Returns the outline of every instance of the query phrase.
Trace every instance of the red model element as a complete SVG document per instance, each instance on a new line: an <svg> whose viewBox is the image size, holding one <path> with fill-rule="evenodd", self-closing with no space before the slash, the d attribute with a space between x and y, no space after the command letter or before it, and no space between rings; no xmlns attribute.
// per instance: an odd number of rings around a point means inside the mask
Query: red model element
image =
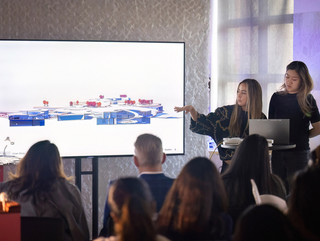
<svg viewBox="0 0 320 241"><path fill-rule="evenodd" d="M143 105L148 104L153 104L153 100L152 99L148 100L143 99L139 99L139 103Z"/></svg>
<svg viewBox="0 0 320 241"><path fill-rule="evenodd" d="M86 102L87 106L92 107L96 107L97 105L98 104L94 101L88 101Z"/></svg>
<svg viewBox="0 0 320 241"><path fill-rule="evenodd" d="M49 102L50 101L43 100L43 102L44 106L48 106Z"/></svg>
<svg viewBox="0 0 320 241"><path fill-rule="evenodd" d="M73 106L74 104L79 105L79 101L76 101L75 103L72 101L69 102L70 106Z"/></svg>
<svg viewBox="0 0 320 241"><path fill-rule="evenodd" d="M100 99L104 99L104 95L100 95L99 97Z"/></svg>
<svg viewBox="0 0 320 241"><path fill-rule="evenodd" d="M125 104L132 105L134 105L136 102L133 100L125 100Z"/></svg>

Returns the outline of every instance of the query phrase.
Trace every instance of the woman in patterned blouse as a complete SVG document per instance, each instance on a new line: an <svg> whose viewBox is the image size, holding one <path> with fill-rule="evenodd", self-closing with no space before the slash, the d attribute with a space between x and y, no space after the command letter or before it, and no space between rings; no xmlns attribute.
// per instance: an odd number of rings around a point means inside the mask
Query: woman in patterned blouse
<svg viewBox="0 0 320 241"><path fill-rule="evenodd" d="M237 90L236 104L232 105L223 106L216 109L215 112L212 112L207 115L199 114L193 106L189 105L181 107L175 107L174 110L178 112L185 111L185 113L190 113L191 117L191 123L190 128L192 132L212 137L218 147L219 155L222 162L222 166L221 173L225 171L228 166L234 151L230 149L225 149L220 146L222 144L223 138L236 137L245 138L248 134L248 119L266 119L266 116L262 112L262 90L260 85L256 79L245 79L239 83Z"/></svg>

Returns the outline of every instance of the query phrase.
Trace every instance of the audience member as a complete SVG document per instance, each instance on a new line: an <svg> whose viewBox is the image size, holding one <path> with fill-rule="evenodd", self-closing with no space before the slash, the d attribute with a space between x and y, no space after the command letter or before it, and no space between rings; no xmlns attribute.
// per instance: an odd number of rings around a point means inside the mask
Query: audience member
<svg viewBox="0 0 320 241"><path fill-rule="evenodd" d="M320 241L320 231L319 227L320 219L320 205L319 207L320 199L320 165L314 165L297 173L293 180L293 187L292 192L289 198L288 205L288 216L292 223L298 230L305 240L316 241L314 240Z"/></svg>
<svg viewBox="0 0 320 241"><path fill-rule="evenodd" d="M255 206L249 206L241 215L236 225L235 232L233 237L233 241L294 241L301 241L298 236L294 228L293 228L285 214L275 207L267 204Z"/></svg>
<svg viewBox="0 0 320 241"><path fill-rule="evenodd" d="M94 241L111 241L115 240L120 241L169 241L165 237L156 234L156 229L152 218L155 212L155 204L148 185L143 179L134 177L130 177L126 178L121 178L117 180L112 184L110 190L109 188L108 202L111 209L111 215L115 225L115 237L106 238L100 237Z"/></svg>
<svg viewBox="0 0 320 241"><path fill-rule="evenodd" d="M271 173L270 160L267 140L260 135L254 134L245 138L237 148L233 157L229 168L222 176L223 181L225 186L229 202L229 213L232 217L235 224L240 214L249 206L255 203L254 197L252 193L252 188L250 179L254 180L261 195L262 194L272 194L280 197L286 200L286 191L283 183L280 178Z"/></svg>
<svg viewBox="0 0 320 241"><path fill-rule="evenodd" d="M168 177L163 173L162 169L162 165L165 161L167 156L163 153L162 142L160 138L154 135L150 134L143 134L138 136L134 144L135 149L134 150L135 154L133 158L135 164L139 171L139 177L143 179L147 182L149 186L156 203L156 212L158 212L162 206L166 195L172 184L174 179ZM113 225L112 220L110 217L110 209L108 203L108 197L106 200L104 215L103 227L99 235L107 237L113 234Z"/></svg>
<svg viewBox="0 0 320 241"><path fill-rule="evenodd" d="M162 206L168 191L172 185L174 179L168 177L163 173L162 169L162 165L166 159L166 155L163 151L161 139L158 137L151 134L141 134L137 139L134 145L135 147L134 163L140 172L139 177L145 180L148 184L150 188L152 194L156 202L156 209L158 213Z"/></svg>
<svg viewBox="0 0 320 241"><path fill-rule="evenodd" d="M204 157L198 157L191 160L185 165L172 186L159 213L157 224L159 233L174 241L179 240L183 241L194 240L230 240L232 231L232 220L230 216L226 214L227 206L227 199L223 184L218 171L214 164L208 159Z"/></svg>
<svg viewBox="0 0 320 241"><path fill-rule="evenodd" d="M190 130L196 133L210 136L214 140L218 147L219 155L222 162L221 174L227 169L234 151L235 150L223 148L221 146L223 138L232 137L238 137L243 138L249 134L248 125L248 119L266 119L266 116L262 112L262 90L258 81L254 79L244 79L238 84L236 101L234 105L228 105L217 108L215 111L206 115L198 113L195 108L191 105L180 107L175 107L174 110L178 112L185 111L185 113L190 113L191 117L191 121Z"/></svg>
<svg viewBox="0 0 320 241"><path fill-rule="evenodd" d="M0 192L6 192L10 200L11 199L21 204L21 216L34 217L51 217L60 218L64 221L65 235L65 240L82 241L89 241L89 234L87 222L83 207L80 193L77 187L69 182L70 178L68 178L64 172L62 163L59 151L56 145L46 140L35 143L30 148L18 164L16 174L11 174L11 180L4 183L0 183Z"/></svg>

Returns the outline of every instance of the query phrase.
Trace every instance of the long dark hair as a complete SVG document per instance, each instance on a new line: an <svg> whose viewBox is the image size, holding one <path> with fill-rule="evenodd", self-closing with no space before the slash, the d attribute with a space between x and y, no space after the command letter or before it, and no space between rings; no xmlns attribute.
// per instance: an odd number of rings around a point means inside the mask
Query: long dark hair
<svg viewBox="0 0 320 241"><path fill-rule="evenodd" d="M218 171L214 164L207 158L202 157L198 157L189 161L183 168L177 178L174 182L166 198L158 217L158 231L170 238L170 233L178 233L182 235L191 234L198 234L198 237L206 233L219 238L219 232L223 232L224 228L220 218L221 213L225 212L227 208L227 199L223 184Z"/></svg>
<svg viewBox="0 0 320 241"><path fill-rule="evenodd" d="M229 198L230 202L240 205L246 205L254 202L250 179L254 179L257 185L260 194L270 193L271 189L271 173L268 149L268 144L266 139L260 135L254 134L245 138L237 148L231 160L231 163L226 172L222 175Z"/></svg>
<svg viewBox="0 0 320 241"><path fill-rule="evenodd" d="M155 210L152 195L146 182L142 179L134 177L119 178L110 188L109 197L108 201L111 208L111 214L114 219L115 227L115 231L118 236L120 241L155 241L156 235L155 227L152 218Z"/></svg>
<svg viewBox="0 0 320 241"><path fill-rule="evenodd" d="M248 119L261 119L262 117L262 90L260 85L258 81L254 79L245 79L239 83L238 87L238 89L241 84L246 84L247 88L247 101L246 105L247 109ZM242 107L238 106L237 102L237 100L231 116L229 126L229 132L231 136L235 136L239 137L240 135L241 123L241 115L240 115ZM248 127L248 123L247 122L247 126L246 129Z"/></svg>
<svg viewBox="0 0 320 241"><path fill-rule="evenodd" d="M47 140L43 140L45 141L40 141L32 145L25 155L21 160L17 166L17 172L14 174L10 174L10 179L12 179L12 183L17 187L9 191L9 197L17 197L23 190L25 195L34 195L38 196L45 193L49 192L55 180L62 178L63 179L70 179L64 172L62 162L59 151L56 145Z"/></svg>

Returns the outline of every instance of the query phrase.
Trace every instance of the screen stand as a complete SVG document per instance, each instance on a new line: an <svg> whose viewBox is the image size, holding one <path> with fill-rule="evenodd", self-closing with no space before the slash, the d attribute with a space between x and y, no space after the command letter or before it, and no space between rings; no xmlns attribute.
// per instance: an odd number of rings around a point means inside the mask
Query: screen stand
<svg viewBox="0 0 320 241"><path fill-rule="evenodd" d="M82 175L91 175L92 179L92 239L96 238L98 235L98 158L96 157L90 157L91 161L92 168L91 171L82 171L82 157L81 159L80 157L75 159L75 176L76 178L75 183L81 192Z"/></svg>

